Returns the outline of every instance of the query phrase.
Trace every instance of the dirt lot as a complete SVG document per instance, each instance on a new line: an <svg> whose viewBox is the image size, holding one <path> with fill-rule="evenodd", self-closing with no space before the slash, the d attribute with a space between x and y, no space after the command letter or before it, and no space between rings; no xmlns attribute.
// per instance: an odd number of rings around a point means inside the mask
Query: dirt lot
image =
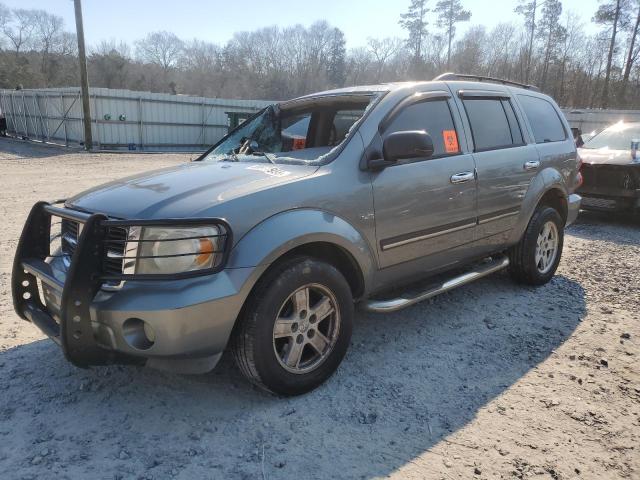
<svg viewBox="0 0 640 480"><path fill-rule="evenodd" d="M358 314L351 348L337 374L321 389L297 399L280 399L258 391L243 380L228 357L209 376L178 376L135 367L118 366L81 371L66 363L57 347L14 314L10 297L10 267L22 224L32 203L39 199L56 199L119 176L187 160L187 155L82 154L1 139L0 144L0 209L3 222L0 238L0 478L176 478L187 479L204 478L495 478L640 478L640 221L586 214L568 232L560 270L551 284L538 289L516 286L502 273L399 313L387 315Z"/></svg>

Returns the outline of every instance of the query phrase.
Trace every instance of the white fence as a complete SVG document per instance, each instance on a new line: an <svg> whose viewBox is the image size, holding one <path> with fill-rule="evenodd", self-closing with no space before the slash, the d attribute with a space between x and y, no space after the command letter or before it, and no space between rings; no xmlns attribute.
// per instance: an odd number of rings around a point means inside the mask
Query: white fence
<svg viewBox="0 0 640 480"><path fill-rule="evenodd" d="M181 150L203 150L224 136L229 129L271 102L251 100L231 100L97 88L90 88L90 100L92 115L92 132L94 147L100 149ZM83 144L84 136L80 90L76 88L58 88L54 89L12 90L0 90L0 109L6 116L8 133L22 138L71 145Z"/></svg>

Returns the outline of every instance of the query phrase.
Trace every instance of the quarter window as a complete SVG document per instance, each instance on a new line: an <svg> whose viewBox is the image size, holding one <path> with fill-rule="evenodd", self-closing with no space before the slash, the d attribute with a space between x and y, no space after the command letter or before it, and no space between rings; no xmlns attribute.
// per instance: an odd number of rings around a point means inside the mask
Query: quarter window
<svg viewBox="0 0 640 480"><path fill-rule="evenodd" d="M566 132L556 110L552 104L544 99L527 95L517 95L532 129L536 143L544 143L562 141L566 139Z"/></svg>
<svg viewBox="0 0 640 480"><path fill-rule="evenodd" d="M401 111L392 122L385 132L385 135L400 131L424 130L432 137L434 148L434 157L458 154L460 150L458 138L450 109L447 100L432 100L410 105Z"/></svg>
<svg viewBox="0 0 640 480"><path fill-rule="evenodd" d="M474 143L475 151L481 151L519 146L523 144L522 134L512 107L509 100L496 98L470 98L463 101L470 124Z"/></svg>

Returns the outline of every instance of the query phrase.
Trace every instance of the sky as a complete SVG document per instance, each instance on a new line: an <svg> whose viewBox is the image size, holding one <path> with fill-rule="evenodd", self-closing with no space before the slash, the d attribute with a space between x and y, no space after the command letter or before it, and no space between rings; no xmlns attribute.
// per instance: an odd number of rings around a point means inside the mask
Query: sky
<svg viewBox="0 0 640 480"><path fill-rule="evenodd" d="M222 44L229 40L236 31L254 30L271 25L288 26L300 23L307 26L318 20L324 19L345 32L348 48L366 45L367 37L404 37L405 33L398 24L399 16L408 8L409 0L228 0L83 0L83 9L86 41L89 46L98 44L102 40L113 40L131 43L152 31L167 30L186 40L196 38ZM500 22L521 22L521 17L512 12L518 0L461 0L472 13L471 21L460 25L458 33L463 33L468 26L481 24L490 28ZM75 26L73 0L0 0L10 8L39 8L63 16L67 29L74 30ZM598 29L590 21L598 5L598 0L563 0L564 11L572 11L581 16L589 32ZM434 5L437 0L431 0L429 4Z"/></svg>

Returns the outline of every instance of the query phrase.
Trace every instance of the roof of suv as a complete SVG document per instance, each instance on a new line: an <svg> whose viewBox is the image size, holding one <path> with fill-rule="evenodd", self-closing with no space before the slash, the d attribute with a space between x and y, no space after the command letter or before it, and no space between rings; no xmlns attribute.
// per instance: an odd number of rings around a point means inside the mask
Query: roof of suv
<svg viewBox="0 0 640 480"><path fill-rule="evenodd" d="M519 84L515 82L487 77L466 76L462 75L458 78L454 80L453 74L444 74L444 75L433 80L429 81L414 81L396 82L348 87L317 92L286 101L281 103L286 103L309 98L328 96L356 94L369 94L392 91L422 84L437 83L441 82L449 84L472 85L475 87L482 85L489 87L493 90L504 91L511 89L515 89L532 93L541 93L538 88L532 85Z"/></svg>

